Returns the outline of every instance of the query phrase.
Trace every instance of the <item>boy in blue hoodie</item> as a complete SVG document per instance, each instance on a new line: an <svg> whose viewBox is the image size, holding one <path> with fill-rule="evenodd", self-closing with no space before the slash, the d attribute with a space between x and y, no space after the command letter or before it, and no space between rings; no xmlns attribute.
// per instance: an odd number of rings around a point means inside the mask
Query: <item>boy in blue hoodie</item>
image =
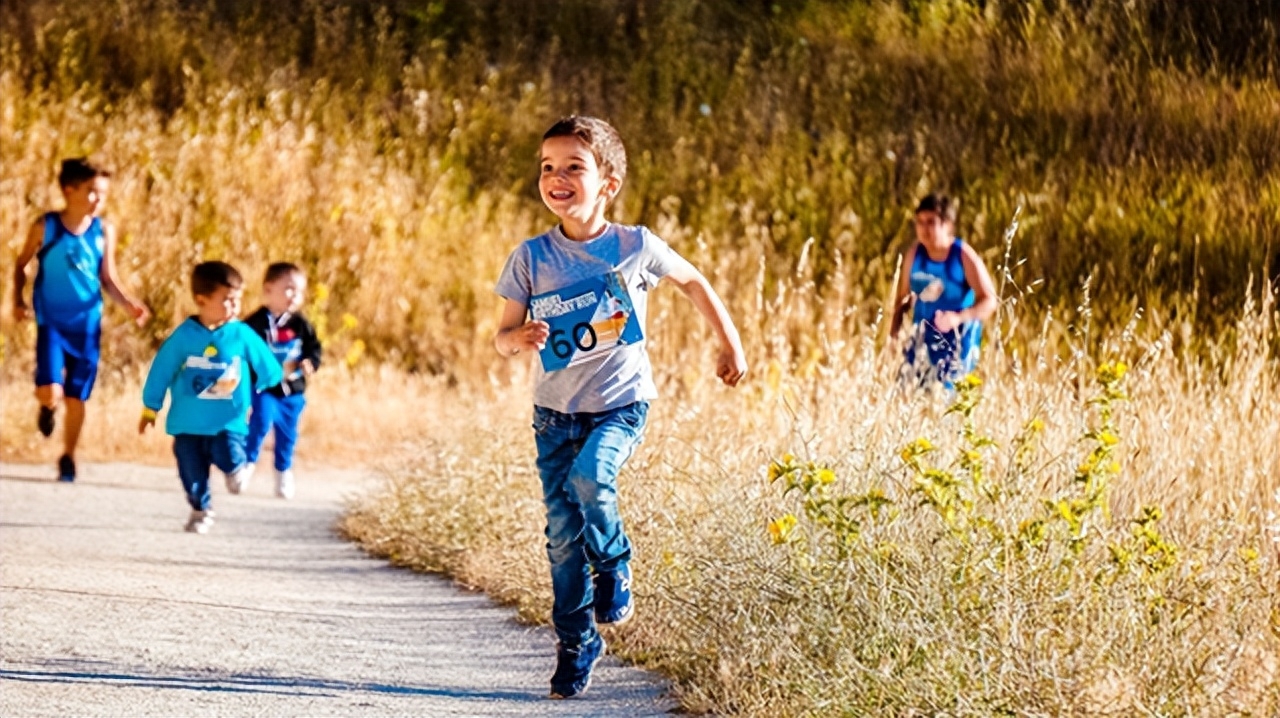
<svg viewBox="0 0 1280 718"><path fill-rule="evenodd" d="M173 451L192 512L185 527L188 532L205 534L213 524L209 479L211 463L225 473L229 493L240 494L247 465L245 443L248 427L246 419L254 393L279 384L283 379L281 366L265 342L238 318L244 281L235 267L215 260L199 264L193 270L191 282L198 313L181 323L161 346L151 366L143 390L144 408L139 426L140 435L153 425L168 393L172 401L166 422L166 432L174 437ZM250 377L256 377L256 386L250 386Z"/></svg>

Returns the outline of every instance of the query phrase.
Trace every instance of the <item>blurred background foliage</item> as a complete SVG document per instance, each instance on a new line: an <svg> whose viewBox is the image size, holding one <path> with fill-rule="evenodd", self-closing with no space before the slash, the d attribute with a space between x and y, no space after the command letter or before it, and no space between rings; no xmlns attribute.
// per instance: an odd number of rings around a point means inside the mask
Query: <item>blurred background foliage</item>
<svg viewBox="0 0 1280 718"><path fill-rule="evenodd" d="M1092 323L1122 327L1141 310L1156 330L1187 322L1186 342L1227 332L1250 290L1257 295L1280 266L1280 33L1275 2L880 0L372 0L110 0L99 3L9 0L0 5L0 68L8 98L0 147L6 193L19 195L0 222L11 238L45 205L57 158L94 149L140 186L141 198L110 210L121 224L142 232L168 202L190 202L197 210L162 241L199 244L198 254L231 254L248 264L292 253L331 294L325 312L352 314L372 356L434 373L467 363L486 342L468 338L498 311L489 290L507 250L552 222L536 197L535 155L542 130L564 113L596 114L613 121L627 142L632 168L615 219L661 227L674 246L715 270L734 310L770 302L792 284L803 284L815 324L833 315L850 332L872 324L884 304L917 198L935 189L961 198L960 234L974 242L997 273L1009 257L1011 286L1043 281L1023 306L1075 315L1088 276ZM222 137L241 152L272 140L263 133L296 131L303 140L272 151L300 166L268 183L178 165L157 148L168 138L173 152ZM185 289L182 271L163 281L136 264L149 302L178 305ZM110 138L127 127L157 134L150 150L125 151ZM264 233L258 250L246 251L246 232L265 219L291 240ZM1001 236L1020 205L1021 228L1006 249ZM183 172L185 179L169 195L145 195ZM243 183L233 204L216 185ZM362 165L370 177L363 187L348 179ZM208 155L195 166L231 161L225 153ZM160 311L155 340L173 319ZM443 324L418 316L449 315Z"/></svg>

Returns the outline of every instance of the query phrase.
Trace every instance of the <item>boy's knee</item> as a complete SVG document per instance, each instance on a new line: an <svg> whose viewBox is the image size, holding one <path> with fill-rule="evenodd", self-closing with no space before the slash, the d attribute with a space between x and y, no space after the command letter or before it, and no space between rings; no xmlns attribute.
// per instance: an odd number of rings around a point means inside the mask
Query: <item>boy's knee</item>
<svg viewBox="0 0 1280 718"><path fill-rule="evenodd" d="M38 402L47 407L53 408L62 401L64 394L63 385L54 383L40 386L37 386L35 394Z"/></svg>
<svg viewBox="0 0 1280 718"><path fill-rule="evenodd" d="M606 505L616 504L617 500L616 488L613 481L603 481L596 477L574 472L570 478L570 482L581 506L585 509L591 509Z"/></svg>

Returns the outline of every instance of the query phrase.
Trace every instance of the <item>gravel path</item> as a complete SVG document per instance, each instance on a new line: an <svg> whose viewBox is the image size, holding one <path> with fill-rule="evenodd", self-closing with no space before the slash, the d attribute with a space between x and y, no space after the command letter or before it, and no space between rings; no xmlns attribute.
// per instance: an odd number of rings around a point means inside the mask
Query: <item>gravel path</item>
<svg viewBox="0 0 1280 718"><path fill-rule="evenodd" d="M580 699L553 702L545 697L554 660L553 633L515 624L511 611L438 578L391 568L336 537L332 529L346 493L367 488L371 479L343 471L299 472L298 497L288 502L270 496L270 472L260 473L244 495L232 497L215 486L216 526L205 537L181 531L187 511L175 470L119 464L81 466L81 480L70 486L51 481L52 467L0 463L0 716L394 715L625 716L660 715L673 707L657 677L608 658L599 665L590 692Z"/></svg>

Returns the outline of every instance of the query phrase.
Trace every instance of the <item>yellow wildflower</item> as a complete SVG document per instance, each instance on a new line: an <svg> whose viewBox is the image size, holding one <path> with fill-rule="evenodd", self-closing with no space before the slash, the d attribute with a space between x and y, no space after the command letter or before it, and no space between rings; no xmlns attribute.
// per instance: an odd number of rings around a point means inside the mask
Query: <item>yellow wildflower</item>
<svg viewBox="0 0 1280 718"><path fill-rule="evenodd" d="M796 517L792 514L788 513L783 516L769 522L768 527L769 533L774 544L781 544L787 542L797 523Z"/></svg>
<svg viewBox="0 0 1280 718"><path fill-rule="evenodd" d="M836 478L835 472L832 469L824 467L815 471L815 477L820 484L828 485L834 482Z"/></svg>

